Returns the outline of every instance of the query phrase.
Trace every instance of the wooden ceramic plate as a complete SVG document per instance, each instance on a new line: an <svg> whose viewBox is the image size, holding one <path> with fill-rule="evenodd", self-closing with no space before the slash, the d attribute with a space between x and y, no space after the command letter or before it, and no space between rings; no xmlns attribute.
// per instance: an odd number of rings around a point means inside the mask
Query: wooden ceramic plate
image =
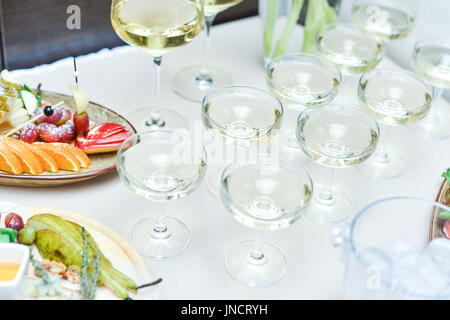
<svg viewBox="0 0 450 320"><path fill-rule="evenodd" d="M31 187L41 187L56 186L78 182L90 179L116 170L116 152L89 155L92 164L86 169L82 169L80 173L61 171L56 174L46 172L40 175L35 176L27 174L15 175L0 171L0 184L7 185ZM90 101L87 110L91 121L97 123L116 123L124 125L132 134L137 132L130 123L124 118L115 112L105 107ZM63 100L67 106L75 110L72 96L65 95L47 91L41 91L42 100L55 104Z"/></svg>
<svg viewBox="0 0 450 320"><path fill-rule="evenodd" d="M9 212L14 212L20 215L25 222L33 215L42 213L53 214L74 222L85 227L88 232L93 236L103 254L110 260L114 267L131 278L139 285L154 281L158 278L148 270L143 260L139 254L132 246L132 245L116 232L108 227L90 218L78 214L55 209L41 208L27 208L17 204L8 202L0 201L0 211L6 215ZM158 295L158 285L140 290L137 295L130 295L134 299L157 299ZM99 287L96 293L96 299L119 299L110 290L104 287ZM38 250L34 246L33 254L41 260ZM75 289L73 295L73 299L79 298L79 295ZM29 275L33 274L33 270L30 266ZM4 227L1 222L0 227Z"/></svg>
<svg viewBox="0 0 450 320"><path fill-rule="evenodd" d="M441 219L439 219L439 215L442 209L434 207L430 224L430 233L429 235L430 241L436 238L445 237L443 230L443 228L445 221ZM435 201L439 203L445 203L449 196L450 192L450 186L448 182L444 180L439 191Z"/></svg>

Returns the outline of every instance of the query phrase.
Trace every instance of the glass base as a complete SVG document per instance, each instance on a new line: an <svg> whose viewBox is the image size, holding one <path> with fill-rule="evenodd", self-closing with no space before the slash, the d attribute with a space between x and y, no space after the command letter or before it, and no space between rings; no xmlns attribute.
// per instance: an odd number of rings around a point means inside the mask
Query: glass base
<svg viewBox="0 0 450 320"><path fill-rule="evenodd" d="M422 139L430 141L445 139L450 137L450 105L444 105L439 104L431 106L437 110L430 110L435 114L431 115L430 114L420 121L416 123L409 126L408 127L415 135Z"/></svg>
<svg viewBox="0 0 450 320"><path fill-rule="evenodd" d="M207 170L210 170L206 179L206 183L208 192L216 199L219 200L221 199L220 188L221 190L221 178L223 171L225 168L225 166L217 166L215 167Z"/></svg>
<svg viewBox="0 0 450 320"><path fill-rule="evenodd" d="M332 224L340 222L349 217L352 207L350 198L345 193L339 189L334 187L331 188L331 198L325 191L325 186L319 185L314 187L314 201L311 201L306 217L321 224Z"/></svg>
<svg viewBox="0 0 450 320"><path fill-rule="evenodd" d="M371 178L380 180L385 179L390 179L395 178L401 175L404 171L406 167L405 161L403 159L400 155L394 152L389 151L388 153L382 153L378 154L377 152L368 159L356 167L360 172L367 176Z"/></svg>
<svg viewBox="0 0 450 320"><path fill-rule="evenodd" d="M161 129L174 131L175 130L189 130L189 126L187 120L180 114L176 112L169 109L160 109L160 121L151 121L151 110L148 108L142 108L134 111L127 115L126 119L133 125L137 132L141 132L151 130L157 130Z"/></svg>
<svg viewBox="0 0 450 320"><path fill-rule="evenodd" d="M286 268L286 260L281 251L272 245L264 242L259 243L252 241L238 243L230 249L225 258L225 267L230 276L234 279L250 287L263 287L274 283L281 279L285 272ZM259 250L254 249L259 248Z"/></svg>
<svg viewBox="0 0 450 320"><path fill-rule="evenodd" d="M280 148L280 156L281 158L294 163L301 164L311 161L311 160L305 153L299 144L295 136L293 135L291 136L283 137L284 140Z"/></svg>
<svg viewBox="0 0 450 320"><path fill-rule="evenodd" d="M174 75L171 81L171 88L176 94L188 100L200 103L208 92L217 88L232 84L232 76L226 71L216 67L208 66L206 74L201 74L202 66L198 65L182 68Z"/></svg>
<svg viewBox="0 0 450 320"><path fill-rule="evenodd" d="M174 218L168 217L164 217L165 228L157 230L157 218L150 217L142 220L134 226L130 234L130 241L134 248L141 254L147 257L158 259L166 259L178 256L186 250L190 242L190 235L186 226L180 221Z"/></svg>

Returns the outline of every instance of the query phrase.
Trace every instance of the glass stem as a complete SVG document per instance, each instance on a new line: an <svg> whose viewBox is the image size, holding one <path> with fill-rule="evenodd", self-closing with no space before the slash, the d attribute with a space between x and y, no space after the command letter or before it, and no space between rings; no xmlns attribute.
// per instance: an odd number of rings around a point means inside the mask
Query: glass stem
<svg viewBox="0 0 450 320"><path fill-rule="evenodd" d="M197 84L201 89L205 89L209 88L212 84L213 80L209 74L208 68L209 62L210 52L211 32L211 28L214 20L216 16L215 14L211 15L205 15L205 28L206 32L205 43L202 65L200 71L195 80L196 80Z"/></svg>
<svg viewBox="0 0 450 320"><path fill-rule="evenodd" d="M373 156L375 161L382 163L385 163L389 161L388 145L391 131L391 126L384 126L384 129L380 138L380 141L377 149Z"/></svg>
<svg viewBox="0 0 450 320"><path fill-rule="evenodd" d="M255 265L260 265L265 264L267 260L263 252L262 245L262 230L257 230L257 235L253 249L250 251L247 259L250 264Z"/></svg>
<svg viewBox="0 0 450 320"><path fill-rule="evenodd" d="M320 203L318 204L330 206L334 203L334 198L332 192L332 184L334 172L334 168L327 168L327 172L325 178L323 190L318 195L316 199Z"/></svg>
<svg viewBox="0 0 450 320"><path fill-rule="evenodd" d="M161 119L160 98L160 86L161 70L162 56L158 57L154 57L153 60L155 68L155 73L153 89L153 104L150 115L150 120L146 122L146 125L151 127L152 126L164 127L165 121Z"/></svg>
<svg viewBox="0 0 450 320"><path fill-rule="evenodd" d="M157 239L161 240L166 239L170 237L170 232L168 229L165 218L164 211L165 203L163 202L156 202L155 219L155 223L153 224L151 236L155 239Z"/></svg>
<svg viewBox="0 0 450 320"><path fill-rule="evenodd" d="M439 123L439 120L437 114L437 103L440 99L443 91L443 89L438 87L434 87L435 93L429 112L425 119L425 121L431 125L433 125Z"/></svg>

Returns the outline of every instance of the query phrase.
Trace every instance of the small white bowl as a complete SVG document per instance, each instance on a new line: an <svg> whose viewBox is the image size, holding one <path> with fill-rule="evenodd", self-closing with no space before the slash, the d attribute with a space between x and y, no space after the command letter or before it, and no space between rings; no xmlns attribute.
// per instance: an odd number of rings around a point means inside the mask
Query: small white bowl
<svg viewBox="0 0 450 320"><path fill-rule="evenodd" d="M15 277L12 281L0 281L0 300L5 300L20 299L21 295L21 291L20 288L28 265L29 259L29 247L20 244L8 243L0 243L0 263L3 262L19 263L20 266Z"/></svg>

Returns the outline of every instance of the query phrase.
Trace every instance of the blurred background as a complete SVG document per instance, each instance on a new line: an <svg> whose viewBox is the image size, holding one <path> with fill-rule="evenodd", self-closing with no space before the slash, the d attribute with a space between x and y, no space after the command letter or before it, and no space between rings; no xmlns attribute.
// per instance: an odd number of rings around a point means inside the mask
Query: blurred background
<svg viewBox="0 0 450 320"><path fill-rule="evenodd" d="M110 0L100 0L0 0L0 68L19 69L52 62L67 56L76 56L96 51L102 48L111 48L123 44L113 31L110 21ZM387 45L387 54L405 68L410 68L410 56L415 40L434 35L447 35L450 27L450 0L409 0L417 13L417 23L411 34L405 39ZM256 15L258 14L258 0L245 0L240 4L220 14L214 22L217 24ZM82 19L82 30L69 30L65 27L68 14L66 13L67 7L74 4L78 5L81 9ZM345 21L350 21L350 11L352 0L341 0L340 20Z"/></svg>

